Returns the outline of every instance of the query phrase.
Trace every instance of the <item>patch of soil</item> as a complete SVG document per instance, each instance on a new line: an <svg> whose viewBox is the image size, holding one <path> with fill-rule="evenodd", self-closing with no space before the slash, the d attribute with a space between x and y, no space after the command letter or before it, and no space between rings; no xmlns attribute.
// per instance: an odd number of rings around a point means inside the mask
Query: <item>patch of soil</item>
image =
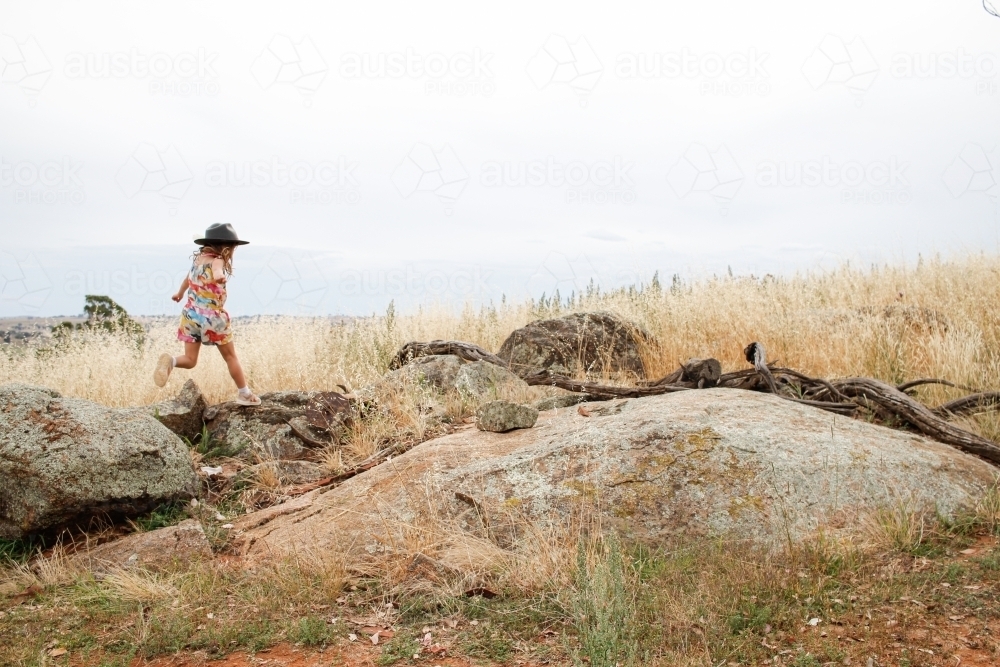
<svg viewBox="0 0 1000 667"><path fill-rule="evenodd" d="M181 653L170 656L159 657L152 660L136 659L131 667L238 667L329 667L333 665L340 667L376 667L382 649L363 641L359 641L322 650L297 647L286 643L277 645L255 654L240 651L228 655L223 658L211 658L204 652ZM494 664L480 660L473 661L460 657L436 657L428 655L420 658L415 664L431 667L470 667ZM542 667L539 663L513 661L509 663L525 667ZM414 664L408 661L400 661L401 665Z"/></svg>

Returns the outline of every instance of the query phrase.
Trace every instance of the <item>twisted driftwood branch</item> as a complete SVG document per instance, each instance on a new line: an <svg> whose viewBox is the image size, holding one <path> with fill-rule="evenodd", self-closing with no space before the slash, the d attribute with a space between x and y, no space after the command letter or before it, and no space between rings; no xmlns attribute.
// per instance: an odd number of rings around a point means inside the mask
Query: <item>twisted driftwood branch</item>
<svg viewBox="0 0 1000 667"><path fill-rule="evenodd" d="M936 407L931 411L936 415L943 418L949 416L958 416L975 413L1000 407L1000 392L983 392L962 397Z"/></svg>
<svg viewBox="0 0 1000 667"><path fill-rule="evenodd" d="M795 370L767 364L765 347L760 342L753 342L744 349L744 355L753 368L722 374L718 360L690 359L673 372L658 380L631 387L616 386L578 380L544 370L520 375L527 384L535 386L551 386L586 395L591 400L643 397L714 386L768 392L787 400L841 414L853 415L860 407L866 408L885 420L893 419L910 426L929 437L1000 465L1000 445L948 422L945 418L1000 408L1000 392L974 393L933 408L923 405L904 392L917 386L935 384L971 390L943 379L921 378L895 387L871 378L846 378L832 381L811 377ZM401 347L390 367L397 368L421 356L441 354L452 354L468 361L484 361L509 369L508 364L479 346L465 342L436 340L428 343L411 342Z"/></svg>
<svg viewBox="0 0 1000 667"><path fill-rule="evenodd" d="M885 410L899 417L927 436L983 458L1000 465L1000 445L958 427L942 419L933 413L931 409L890 385L870 378L846 378L833 381L834 386L845 395L870 401L877 404Z"/></svg>

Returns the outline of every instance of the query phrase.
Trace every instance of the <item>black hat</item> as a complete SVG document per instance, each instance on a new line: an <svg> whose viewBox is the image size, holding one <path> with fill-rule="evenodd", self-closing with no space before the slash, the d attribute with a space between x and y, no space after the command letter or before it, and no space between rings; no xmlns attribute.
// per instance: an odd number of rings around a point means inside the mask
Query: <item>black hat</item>
<svg viewBox="0 0 1000 667"><path fill-rule="evenodd" d="M250 243L247 241L240 240L231 223L214 223L206 229L205 238L195 239L195 243L201 245L244 245Z"/></svg>

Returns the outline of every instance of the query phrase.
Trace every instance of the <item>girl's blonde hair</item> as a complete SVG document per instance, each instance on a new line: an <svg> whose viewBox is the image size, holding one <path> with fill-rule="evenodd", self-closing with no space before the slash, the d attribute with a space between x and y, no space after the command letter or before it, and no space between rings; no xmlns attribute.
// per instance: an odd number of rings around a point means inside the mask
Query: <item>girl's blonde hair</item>
<svg viewBox="0 0 1000 667"><path fill-rule="evenodd" d="M229 244L217 244L213 245L207 244L194 253L194 259L207 251L223 260L223 271L227 276L232 275L233 271L232 264L233 253L236 246Z"/></svg>

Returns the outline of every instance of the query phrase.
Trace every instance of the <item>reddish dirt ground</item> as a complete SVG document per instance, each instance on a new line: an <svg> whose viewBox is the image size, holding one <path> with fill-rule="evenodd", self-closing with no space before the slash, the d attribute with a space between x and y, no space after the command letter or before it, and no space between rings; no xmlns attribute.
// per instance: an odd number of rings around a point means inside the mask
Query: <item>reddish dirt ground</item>
<svg viewBox="0 0 1000 667"><path fill-rule="evenodd" d="M138 659L132 663L132 667L203 667L207 665L214 667L375 667L381 650L360 641L349 645L329 648L324 651L300 648L286 644L280 644L252 655L245 652L236 652L221 659L210 659L205 653L185 653L148 660ZM417 664L429 667L466 667L481 666L487 663L454 657L428 657L420 658ZM514 660L507 664L522 667L541 667L536 663Z"/></svg>

